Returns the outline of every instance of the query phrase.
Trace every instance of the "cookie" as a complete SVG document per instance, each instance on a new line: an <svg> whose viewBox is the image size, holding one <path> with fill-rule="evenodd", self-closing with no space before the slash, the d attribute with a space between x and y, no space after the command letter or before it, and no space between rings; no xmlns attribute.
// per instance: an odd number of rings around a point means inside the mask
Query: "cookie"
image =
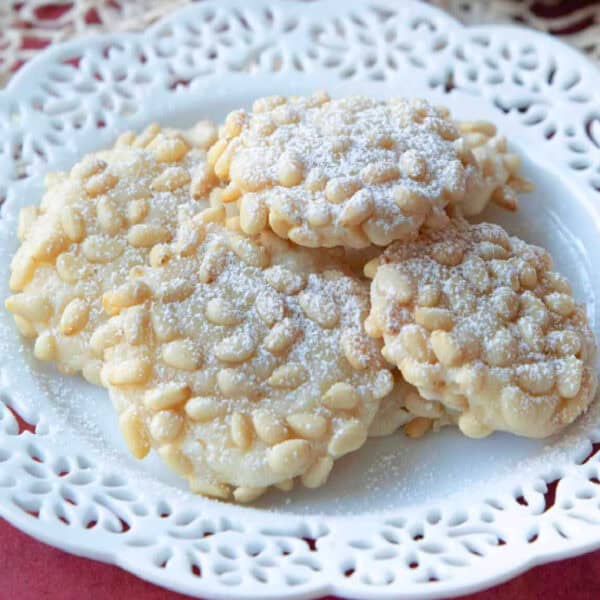
<svg viewBox="0 0 600 600"><path fill-rule="evenodd" d="M6 307L14 316L17 326L25 336L34 339L34 354L38 359L55 361L64 373L82 372L90 382L99 383L100 356L90 344L94 330L109 317L102 306L102 293L128 280L130 271L146 262L154 244L168 242L174 235L180 215L196 212L209 206L206 197L217 181L206 165L204 148L196 147L181 134L174 131L161 131L157 125L151 125L138 136L128 132L122 135L114 148L86 156L67 173L54 173L47 178L47 188L39 207L26 207L21 212L18 232L22 243L12 260L10 286L15 294L6 299ZM209 124L203 123L200 128L206 134Z"/></svg>
<svg viewBox="0 0 600 600"><path fill-rule="evenodd" d="M550 256L545 250L508 235L501 227L485 223L473 225L456 218L444 231L424 231L416 242L392 245L365 270L374 276L371 288L372 307L366 326L369 335L384 338L383 354L426 399L441 402L456 420L462 432L470 437L482 437L497 429L533 438L551 435L570 423L588 407L595 394L596 376L594 366L595 342L583 307L574 301L570 287L565 278L553 270Z"/></svg>
<svg viewBox="0 0 600 600"><path fill-rule="evenodd" d="M519 194L533 191L534 185L521 176L521 159L517 154L508 151L506 137L498 135L495 125L486 121L459 121L456 126L462 136L454 143L465 164L476 164L478 168L473 170L469 180L464 200L459 204L461 213L467 216L481 213L490 201L507 210L514 211L518 209Z"/></svg>
<svg viewBox="0 0 600 600"><path fill-rule="evenodd" d="M420 438L431 430L437 431L443 426L453 424L452 415L448 413L443 405L438 401L427 400L420 396L415 387L404 381L397 371L393 391L381 401L380 407L368 430L369 437L381 437L391 435L402 427L405 435L411 438Z"/></svg>
<svg viewBox="0 0 600 600"><path fill-rule="evenodd" d="M252 237L223 227L223 215L210 210L189 220L173 243L153 248L149 266L139 270L135 277L103 296L103 305L113 316L98 332L105 349L101 378L111 392L125 440L134 456L142 459L153 447L176 472L189 480L192 491L215 497L251 501L272 484L289 489L292 479L299 476L305 486L316 487L325 482L335 459L361 447L382 399L390 392L394 381L381 355L381 343L366 336L363 324L369 309L369 284L342 273L341 263L326 252L296 247L268 232Z"/></svg>
<svg viewBox="0 0 600 600"><path fill-rule="evenodd" d="M252 113L236 111L229 114L218 140L208 153L208 159L217 174L227 185L222 197L227 203L239 200L241 228L247 233L255 234L269 227L279 236L307 247L331 247L340 245L359 249L373 244L384 246L395 240L413 239L423 225L441 227L447 222L446 205L461 205L469 189L479 189L482 179L478 164L460 137L459 131L445 109L437 109L423 100L394 99L379 101L363 97L349 97L332 100L322 92L309 97L272 97L256 100Z"/></svg>
<svg viewBox="0 0 600 600"><path fill-rule="evenodd" d="M533 190L533 184L521 176L521 161L518 155L508 151L506 137L497 134L496 128L492 123L484 121L464 122L458 121L457 125L462 137L454 143L462 156L465 163L470 164L476 163L478 168L472 171L465 199L459 204L462 215L475 215L481 213L491 201L506 210L517 211L519 203L519 195ZM358 276L362 276L365 265L381 254L382 248L372 245L362 249L344 248L346 262Z"/></svg>

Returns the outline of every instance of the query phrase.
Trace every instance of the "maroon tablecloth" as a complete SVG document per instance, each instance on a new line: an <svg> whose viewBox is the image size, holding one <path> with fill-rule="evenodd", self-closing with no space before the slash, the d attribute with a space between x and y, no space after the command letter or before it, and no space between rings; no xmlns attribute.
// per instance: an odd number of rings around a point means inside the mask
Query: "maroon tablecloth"
<svg viewBox="0 0 600 600"><path fill-rule="evenodd" d="M168 592L143 581L116 567L69 555L61 551L33 540L4 521L0 519L0 600L179 600L188 597ZM533 599L570 600L591 600L600 598L600 551L584 556L538 567L494 589L470 596L468 600L529 600Z"/></svg>

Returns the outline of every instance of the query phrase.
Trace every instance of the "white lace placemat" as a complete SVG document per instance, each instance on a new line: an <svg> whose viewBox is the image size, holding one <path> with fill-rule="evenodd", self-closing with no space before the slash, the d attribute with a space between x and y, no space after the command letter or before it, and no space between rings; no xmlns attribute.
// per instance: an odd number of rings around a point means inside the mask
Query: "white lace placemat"
<svg viewBox="0 0 600 600"><path fill-rule="evenodd" d="M5 84L17 68L50 44L91 33L138 30L176 8L194 0L52 0L26 0L22 2L0 2L0 86ZM552 0L428 0L464 22L470 24L513 22L520 23L557 36L579 48L600 63L600 2L592 3L582 0L564 2Z"/></svg>
<svg viewBox="0 0 600 600"><path fill-rule="evenodd" d="M525 25L556 36L566 42L571 43L600 64L600 2L591 2L587 0L449 0L428 0L433 4L442 8L466 24L512 23Z"/></svg>

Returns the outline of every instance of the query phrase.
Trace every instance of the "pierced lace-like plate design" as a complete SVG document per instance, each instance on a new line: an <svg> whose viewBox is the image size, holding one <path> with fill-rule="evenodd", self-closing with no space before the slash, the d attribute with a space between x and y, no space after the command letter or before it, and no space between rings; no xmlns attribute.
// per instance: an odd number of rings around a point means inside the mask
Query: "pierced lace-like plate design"
<svg viewBox="0 0 600 600"><path fill-rule="evenodd" d="M47 542L84 555L113 562L156 583L203 598L318 597L329 593L368 598L449 596L490 585L533 565L600 546L599 492L600 460L594 444L600 440L598 405L560 437L539 442L497 434L483 440L465 440L451 427L414 442L398 436L369 440L359 452L340 459L327 485L306 495L299 489L289 495L270 492L252 509L191 496L152 456L139 464L128 457L105 392L35 361L5 312L0 315L0 512L14 524ZM411 93L449 107L457 119L479 118L494 121L524 159L524 176L536 182L537 191L526 197L516 218L491 208L484 219L499 222L511 233L547 248L574 285L574 297L586 303L592 328L597 331L600 284L591 265L600 264L599 233L600 148L599 75L578 53L547 37L508 27L464 28L436 9L407 1L285 3L228 1L202 3L182 10L144 33L89 39L53 48L26 66L0 96L0 195L4 200L0 225L0 283L3 297L8 296L8 263L17 246L16 219L20 207L41 197L44 173L69 168L86 152L110 146L121 131L142 128L155 119L174 127L190 126L200 115L221 120L230 111L269 94L310 94L316 89L330 89L336 96L359 93L384 98L410 81Z"/></svg>

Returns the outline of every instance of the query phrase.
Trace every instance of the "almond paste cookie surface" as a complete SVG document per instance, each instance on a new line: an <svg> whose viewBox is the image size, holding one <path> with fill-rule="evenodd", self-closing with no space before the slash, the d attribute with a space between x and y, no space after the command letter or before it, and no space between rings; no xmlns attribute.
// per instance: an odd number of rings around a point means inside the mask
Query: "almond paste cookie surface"
<svg viewBox="0 0 600 600"><path fill-rule="evenodd" d="M100 331L109 342L101 376L120 415L120 427L133 455L141 459L153 446L175 471L189 480L192 490L205 495L249 501L261 495L269 484L289 489L293 478L299 476L306 487L317 487L325 482L335 459L362 446L381 399L392 390L393 379L382 358L380 342L367 337L363 324L369 309L368 284L340 272L341 263L320 252L294 246L267 231L253 238L215 223L202 224L202 213L183 228L174 244L153 250L163 258L122 286L104 295L104 302L115 315Z"/></svg>
<svg viewBox="0 0 600 600"><path fill-rule="evenodd" d="M47 178L47 189L39 207L25 207L20 214L19 234L22 244L12 260L10 286L15 294L6 299L6 307L13 314L18 327L25 336L35 339L34 354L39 359L56 361L60 369L68 374L81 371L90 382L99 383L101 350L92 332L109 317L101 303L102 293L127 280L131 269L148 261L149 252L156 243L169 241L174 235L180 216L206 208L209 202L192 198L206 196L216 179L207 175L204 149L196 147L181 134L172 130L161 132L157 125L150 125L141 135L123 134L114 148L86 156L67 173L55 173ZM196 137L205 143L212 141L210 124L204 122L197 128Z"/></svg>
<svg viewBox="0 0 600 600"><path fill-rule="evenodd" d="M416 387L424 398L440 402L457 418L460 429L468 436L481 437L495 430L503 430L533 438L548 436L570 423L590 405L596 389L595 344L583 307L575 302L566 279L552 270L552 260L545 250L509 236L500 226L488 224L471 225L457 218L443 231L422 233L416 242L391 245L381 257L366 268L374 277L371 289L372 310L366 324L369 334L384 339L383 355L399 368L405 379Z"/></svg>
<svg viewBox="0 0 600 600"><path fill-rule="evenodd" d="M340 245L359 249L372 244L383 246L395 240L413 239L423 224L440 227L448 221L444 208L450 204L459 206L465 201L467 190L471 199L468 213L477 212L495 189L488 189L489 175L485 175L445 109L436 109L424 100L397 98L382 102L360 96L331 100L322 92L309 97L272 97L256 100L252 114L237 110L228 116L219 139L209 152L209 159L218 177L228 184L223 196L224 201L239 200L241 226L246 233L255 234L268 226L280 236L309 247L329 247Z"/></svg>

